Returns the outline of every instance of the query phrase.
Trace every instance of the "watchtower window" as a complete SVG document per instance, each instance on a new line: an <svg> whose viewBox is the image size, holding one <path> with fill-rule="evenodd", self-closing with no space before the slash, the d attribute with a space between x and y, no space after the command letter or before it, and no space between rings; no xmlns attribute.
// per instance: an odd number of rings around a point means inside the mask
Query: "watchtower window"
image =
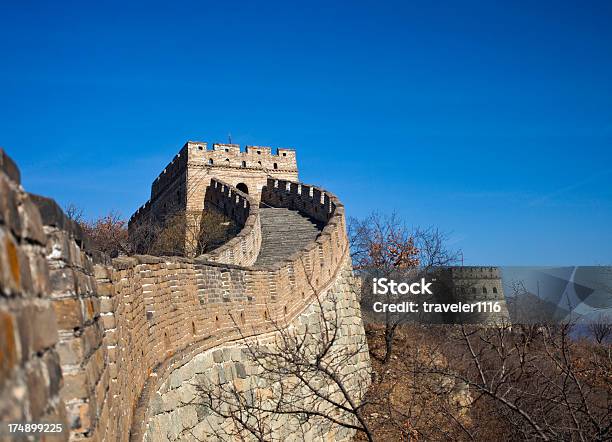
<svg viewBox="0 0 612 442"><path fill-rule="evenodd" d="M261 168L262 164L261 161L258 161L258 164Z"/></svg>
<svg viewBox="0 0 612 442"><path fill-rule="evenodd" d="M242 161L242 167L247 167L247 165L246 161Z"/></svg>
<svg viewBox="0 0 612 442"><path fill-rule="evenodd" d="M246 194L248 194L248 188L246 184L244 183L240 183L236 185L236 188L240 191Z"/></svg>
<svg viewBox="0 0 612 442"><path fill-rule="evenodd" d="M497 287L493 287L493 293L497 294L498 292Z"/></svg>
<svg viewBox="0 0 612 442"><path fill-rule="evenodd" d="M472 287L472 293L475 294L476 294L476 288L474 287Z"/></svg>
<svg viewBox="0 0 612 442"><path fill-rule="evenodd" d="M198 146L199 151L200 150L203 150L203 147L202 146Z"/></svg>
<svg viewBox="0 0 612 442"><path fill-rule="evenodd" d="M273 166L274 169L278 169L278 164L276 163L274 163Z"/></svg>
<svg viewBox="0 0 612 442"><path fill-rule="evenodd" d="M261 151L258 150L257 153L259 156L261 153Z"/></svg>
<svg viewBox="0 0 612 442"><path fill-rule="evenodd" d="M229 149L227 148L225 148L225 152L229 152Z"/></svg>
<svg viewBox="0 0 612 442"><path fill-rule="evenodd" d="M209 165L212 165L213 163L213 159L209 159L208 162Z"/></svg>
<svg viewBox="0 0 612 442"><path fill-rule="evenodd" d="M286 157L287 155L284 151L282 154L283 157Z"/></svg>
<svg viewBox="0 0 612 442"><path fill-rule="evenodd" d="M483 286L482 291L483 294L487 294L487 288Z"/></svg>

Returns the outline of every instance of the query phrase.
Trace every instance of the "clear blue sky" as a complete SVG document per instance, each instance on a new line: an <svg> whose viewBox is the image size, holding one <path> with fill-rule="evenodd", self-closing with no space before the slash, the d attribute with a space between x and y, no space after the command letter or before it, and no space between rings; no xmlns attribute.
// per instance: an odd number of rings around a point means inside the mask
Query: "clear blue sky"
<svg viewBox="0 0 612 442"><path fill-rule="evenodd" d="M453 246L464 249L466 264L524 265L612 264L612 2L491 2L245 2L98 2L22 2L0 4L0 144L19 162L27 190L55 197L63 205L71 201L83 207L90 218L115 208L126 216L147 199L150 183L186 140L225 141L230 131L235 143L297 147L302 181L318 184L341 196L350 215L363 216L373 210L399 212L411 225L434 225L450 233Z"/></svg>

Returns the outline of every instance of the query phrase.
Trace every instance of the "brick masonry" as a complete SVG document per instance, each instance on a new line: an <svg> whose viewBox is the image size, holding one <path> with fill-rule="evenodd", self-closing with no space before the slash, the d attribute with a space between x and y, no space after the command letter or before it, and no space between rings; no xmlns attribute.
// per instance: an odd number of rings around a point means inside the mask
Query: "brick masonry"
<svg viewBox="0 0 612 442"><path fill-rule="evenodd" d="M205 205L205 196L212 180L218 180L247 193L258 203L264 186L269 178L298 181L298 170L295 150L288 148L278 148L275 155L270 147L262 146L246 146L245 151L241 151L240 146L233 144L213 144L211 149L206 142L188 141L152 184L150 199L132 215L129 222L130 230L142 222L159 221L167 214L177 210L193 215L188 218L193 219L194 226L190 226L190 231L199 231L199 220ZM185 238L189 241L194 241L194 238Z"/></svg>
<svg viewBox="0 0 612 442"><path fill-rule="evenodd" d="M53 306L51 276L45 259L47 239L40 214L30 196L22 190L19 184L20 175L16 166L0 148L0 399L0 422L43 422L64 424L64 433L54 435L46 440L68 440L66 425L66 410L60 391L65 383L60 366L58 324ZM0 430L0 440L12 440L3 426Z"/></svg>
<svg viewBox="0 0 612 442"><path fill-rule="evenodd" d="M158 425L158 396L175 374L194 361L243 338L237 327L253 336L272 334L277 326L294 327L311 313L314 304L331 290L343 294L351 339L366 343L354 293L343 289L352 277L343 205L333 196L321 189L263 175L261 193L247 195L222 180L211 180L213 191L208 202L217 205L241 223L242 232L215 253L195 259L141 256L117 258L111 261L91 251L87 240L76 224L69 220L53 200L26 194L19 186L18 168L0 150L0 261L1 265L0 332L0 422L53 420L65 423L71 440L143 441L152 425ZM271 265L253 267L261 241L258 200L267 204L298 210L323 224L321 234L305 247ZM265 148L250 148L245 154L219 144L213 152L189 142L184 149L200 152L202 162L209 157L214 160L234 151L233 161L257 161L278 162L276 171L298 177L293 150L280 151L276 157ZM153 192L158 204L181 176L188 161L177 157ZM356 361L359 373L370 370L366 354ZM330 429L326 436L334 435L337 429Z"/></svg>
<svg viewBox="0 0 612 442"><path fill-rule="evenodd" d="M150 398L145 437L145 441L156 442L171 440L232 440L231 435L222 431L228 423L212 412L206 405L207 397L198 389L213 385L228 385L240 392L247 401L267 399L266 407L274 409L280 395L287 401L290 393L291 400L302 401L312 400L312 393L304 388L300 391L280 392L279 384L261 375L262 368L254 361L249 350L253 346L266 346L273 351L279 351L276 342L280 337L278 332L273 331L218 346L200 353L179 368L173 370ZM320 315L337 311L340 328L339 337L330 352L336 355L343 353L352 354L336 375L349 380L343 384L357 399L364 392L363 387L369 385L370 377L369 359L360 312L360 307L356 297L351 295L354 289L352 273L348 261L334 282L321 298L321 304L312 301L297 317L288 320L287 331L290 335L304 336L306 328L312 331L321 330ZM266 424L274 430L275 439L295 442L319 440L351 441L355 432L344 428L330 426L323 418L313 418L305 423L300 423L296 416L267 416ZM296 379L287 377L282 380L287 384L299 384ZM330 407L323 403L319 411L331 413ZM318 350L312 348L313 354Z"/></svg>

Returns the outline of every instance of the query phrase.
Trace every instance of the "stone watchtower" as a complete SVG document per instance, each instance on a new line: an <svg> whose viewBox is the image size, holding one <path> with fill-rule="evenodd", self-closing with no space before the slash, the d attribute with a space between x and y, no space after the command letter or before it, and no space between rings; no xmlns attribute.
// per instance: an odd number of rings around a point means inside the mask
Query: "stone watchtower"
<svg viewBox="0 0 612 442"><path fill-rule="evenodd" d="M206 191L213 178L234 186L239 190L252 196L256 201L260 200L261 191L269 178L293 181L298 181L298 172L295 149L278 148L275 155L270 147L258 146L246 146L244 153L237 144L213 144L210 150L206 142L188 141L152 184L150 199L132 215L129 222L130 230L137 224L146 220L163 220L166 215L178 211L183 211L196 221L193 230L199 230L199 220L204 209Z"/></svg>
<svg viewBox="0 0 612 442"><path fill-rule="evenodd" d="M268 178L283 179L294 181L298 181L298 172L295 149L279 148L276 154L272 154L272 148L261 146L246 146L245 151L241 152L239 144L213 144L211 151L207 147L207 143L188 141L179 154L187 154L187 171L186 182L187 188L192 194L186 201L188 210L203 210L203 198L194 197L195 194L204 195L206 189L210 183L210 178L215 178L233 186L259 200L261 191ZM152 196L157 187L154 182ZM159 191L167 185L161 184Z"/></svg>

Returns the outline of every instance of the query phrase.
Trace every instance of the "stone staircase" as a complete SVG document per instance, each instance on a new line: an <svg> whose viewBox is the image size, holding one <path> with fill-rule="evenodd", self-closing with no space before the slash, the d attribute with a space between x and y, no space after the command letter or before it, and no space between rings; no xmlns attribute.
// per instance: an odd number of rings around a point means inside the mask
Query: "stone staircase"
<svg viewBox="0 0 612 442"><path fill-rule="evenodd" d="M260 213L262 236L262 242L260 252L254 266L264 266L271 265L288 257L308 244L316 239L321 230L321 226L315 221L295 211L284 208L260 207Z"/></svg>

